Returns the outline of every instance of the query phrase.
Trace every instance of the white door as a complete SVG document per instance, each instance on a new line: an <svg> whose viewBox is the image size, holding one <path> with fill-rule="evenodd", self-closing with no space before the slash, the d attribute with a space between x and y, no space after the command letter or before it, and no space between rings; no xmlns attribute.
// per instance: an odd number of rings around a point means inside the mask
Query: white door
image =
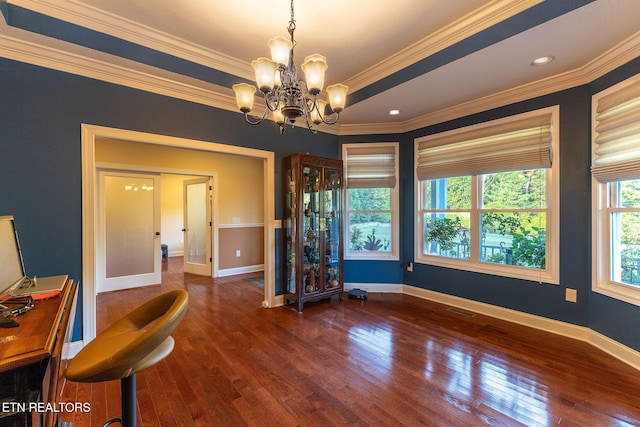
<svg viewBox="0 0 640 427"><path fill-rule="evenodd" d="M98 274L97 293L161 283L160 200L160 176L156 175L99 171L100 214L99 219L100 240L97 266Z"/></svg>
<svg viewBox="0 0 640 427"><path fill-rule="evenodd" d="M211 181L209 177L184 181L184 188L183 192L184 200L184 273L212 276L212 211L211 207L212 191Z"/></svg>

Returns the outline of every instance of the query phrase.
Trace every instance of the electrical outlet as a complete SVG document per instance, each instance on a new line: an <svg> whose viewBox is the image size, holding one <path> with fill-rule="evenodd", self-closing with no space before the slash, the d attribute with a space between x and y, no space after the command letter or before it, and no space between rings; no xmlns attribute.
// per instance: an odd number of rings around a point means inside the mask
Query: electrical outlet
<svg viewBox="0 0 640 427"><path fill-rule="evenodd" d="M241 252L240 250L236 250L236 257L240 257L241 256Z"/></svg>
<svg viewBox="0 0 640 427"><path fill-rule="evenodd" d="M577 303L577 290L575 289L566 288L566 295L565 297L566 301L575 303L576 301Z"/></svg>
<svg viewBox="0 0 640 427"><path fill-rule="evenodd" d="M407 265L407 270L408 272L412 272L413 270L413 264L412 262L408 262Z"/></svg>

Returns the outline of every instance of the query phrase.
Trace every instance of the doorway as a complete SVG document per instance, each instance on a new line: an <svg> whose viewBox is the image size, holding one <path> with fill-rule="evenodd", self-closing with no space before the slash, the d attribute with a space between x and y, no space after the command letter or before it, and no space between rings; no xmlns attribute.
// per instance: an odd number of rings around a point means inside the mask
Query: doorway
<svg viewBox="0 0 640 427"><path fill-rule="evenodd" d="M156 146L181 148L190 151L228 154L257 159L262 163L262 211L264 258L264 298L262 302L263 308L283 305L282 296L275 297L275 230L281 226L274 218L274 153L266 151L202 141L198 141L83 124L82 129L83 230L83 341L87 342L95 337L96 285L97 264L99 259L96 244L97 221L96 216L96 176L97 166L95 156L97 139L129 141Z"/></svg>

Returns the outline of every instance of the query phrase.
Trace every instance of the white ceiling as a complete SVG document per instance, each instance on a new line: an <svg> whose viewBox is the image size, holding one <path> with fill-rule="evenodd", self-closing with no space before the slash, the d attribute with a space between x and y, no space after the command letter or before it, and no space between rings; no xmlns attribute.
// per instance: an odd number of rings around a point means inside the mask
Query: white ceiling
<svg viewBox="0 0 640 427"><path fill-rule="evenodd" d="M640 0L598 0L582 7L482 49L351 105L342 113L340 122L343 128L375 130L384 127L404 131L457 115L478 111L533 94L583 83L584 79L599 75L593 70L625 42L638 55L640 34ZM305 55L317 52L326 56L329 66L325 83L346 83L353 93L501 21L535 6L543 0L412 0L376 1L352 0L296 0L295 5L296 32L296 61L299 65ZM261 56L269 56L267 40L276 35L288 36L286 30L290 16L290 0L183 0L179 2L164 0L8 0L13 4L157 49L214 67L243 79L252 79L251 60ZM531 61L541 55L554 55L556 60L544 67L531 67ZM230 97L231 89L191 80L189 84L202 86ZM33 39L33 35L4 27L3 33ZM79 55L105 56L89 49L75 48ZM172 74L142 66L145 71L170 78ZM388 110L400 109L400 116L389 116ZM36 37L36 43L44 43L46 38Z"/></svg>

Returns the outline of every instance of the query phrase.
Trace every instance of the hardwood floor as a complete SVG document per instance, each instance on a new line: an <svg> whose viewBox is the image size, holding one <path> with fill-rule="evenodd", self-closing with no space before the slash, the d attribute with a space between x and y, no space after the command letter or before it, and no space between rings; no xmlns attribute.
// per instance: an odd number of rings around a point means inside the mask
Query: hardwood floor
<svg viewBox="0 0 640 427"><path fill-rule="evenodd" d="M170 357L138 375L138 426L419 426L552 426L640 426L640 372L586 343L479 315L472 317L450 311L447 306L399 294L370 294L368 301L334 300L307 304L302 315L288 307L261 309L262 290L237 276L214 280L181 273L181 258L169 258L161 285L100 295L98 299L98 328L104 327L145 300L171 289L186 288L190 295L189 313L173 335L177 344ZM62 414L61 421L73 422L73 426L98 426L119 413L119 382L83 384L66 381L62 402L90 402L90 412Z"/></svg>

